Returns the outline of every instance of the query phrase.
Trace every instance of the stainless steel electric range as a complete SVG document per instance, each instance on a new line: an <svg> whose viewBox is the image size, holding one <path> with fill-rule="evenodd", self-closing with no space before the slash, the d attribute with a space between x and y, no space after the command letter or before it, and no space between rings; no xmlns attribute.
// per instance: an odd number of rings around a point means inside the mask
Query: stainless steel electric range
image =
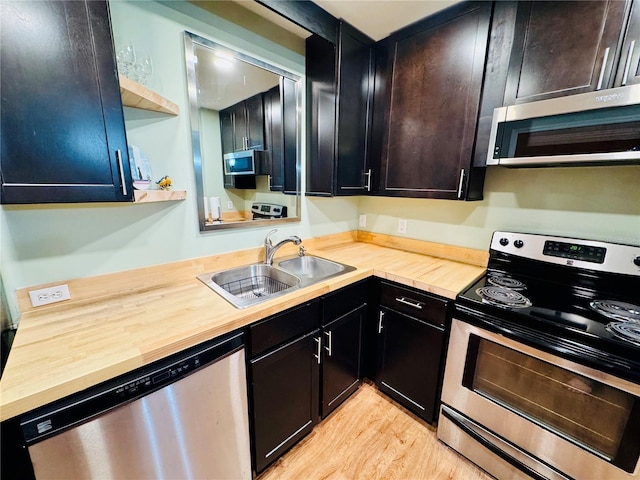
<svg viewBox="0 0 640 480"><path fill-rule="evenodd" d="M446 362L438 438L498 478L637 479L640 472L640 247L569 238L495 231L492 239L487 273L457 296Z"/></svg>

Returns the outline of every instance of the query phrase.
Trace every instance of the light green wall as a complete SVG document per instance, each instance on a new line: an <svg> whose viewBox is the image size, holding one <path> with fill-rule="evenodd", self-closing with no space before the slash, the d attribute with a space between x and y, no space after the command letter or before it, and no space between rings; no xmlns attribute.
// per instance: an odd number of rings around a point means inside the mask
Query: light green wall
<svg viewBox="0 0 640 480"><path fill-rule="evenodd" d="M152 163L155 178L167 174L173 178L175 188L189 191L185 202L130 205L104 205L2 206L0 213L0 266L11 312L16 318L15 289L24 287L123 270L259 246L268 227L200 233L196 214L195 183L191 159L190 132L182 40L183 25L193 32L219 42L237 45L245 51L300 74L304 71L302 58L210 14L201 11L197 20L176 10L188 11L196 7L183 2L162 3L117 0L112 5L116 42L132 41L138 50L152 55L156 74L152 88L179 105L181 113L177 118L126 108L127 130L129 142L142 147ZM549 233L640 244L640 167L612 167L511 170L492 166L488 171L483 202L471 202L373 197L325 198L307 198L302 201L302 221L298 224L281 225L278 235L296 234L311 237L357 229L359 212L367 215L367 231L397 235L397 218L408 219L408 237L487 250L492 231L499 229Z"/></svg>
<svg viewBox="0 0 640 480"><path fill-rule="evenodd" d="M300 75L304 75L304 59L300 56L184 2L116 1L111 2L114 35L117 45L132 41L138 52L151 55L155 72L151 88L179 105L181 113L178 117L126 108L127 141L142 148L151 162L155 180L164 175L171 175L175 189L188 191L187 201L171 203L139 204L89 204L38 206L2 206L0 213L0 265L9 308L14 320L18 316L15 298L16 289L46 283L101 274L259 246L270 227L199 233L191 150L189 114L182 33L185 29L222 44L235 45L243 51ZM357 199L327 199L303 202L301 222L281 225L275 239L296 233L304 238L355 229L357 225ZM186 14L197 10L197 18Z"/></svg>
<svg viewBox="0 0 640 480"><path fill-rule="evenodd" d="M479 202L464 202L439 200L363 197L359 203L359 212L367 216L367 226L361 229L377 233L403 236L397 232L398 219L407 219L407 237L487 250L493 230L508 230L559 235L640 245L640 166L619 166L615 167L588 167L525 169L488 168L484 192L484 200Z"/></svg>

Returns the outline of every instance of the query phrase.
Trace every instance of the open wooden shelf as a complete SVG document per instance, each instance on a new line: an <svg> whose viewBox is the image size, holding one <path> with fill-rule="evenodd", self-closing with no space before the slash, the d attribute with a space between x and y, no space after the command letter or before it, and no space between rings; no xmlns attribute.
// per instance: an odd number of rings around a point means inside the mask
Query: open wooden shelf
<svg viewBox="0 0 640 480"><path fill-rule="evenodd" d="M187 192L179 190L134 190L134 203L144 203L185 200Z"/></svg>
<svg viewBox="0 0 640 480"><path fill-rule="evenodd" d="M125 106L175 115L179 115L179 106L165 98L141 84L121 75L120 74L119 79L123 106Z"/></svg>

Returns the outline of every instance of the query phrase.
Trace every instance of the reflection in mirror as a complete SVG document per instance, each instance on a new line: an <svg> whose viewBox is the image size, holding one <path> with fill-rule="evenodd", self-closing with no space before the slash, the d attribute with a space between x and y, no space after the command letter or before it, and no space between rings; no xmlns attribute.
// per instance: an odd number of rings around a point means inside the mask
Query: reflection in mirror
<svg viewBox="0 0 640 480"><path fill-rule="evenodd" d="M200 231L272 224L283 222L299 221L300 209L300 129L301 77L235 51L192 33L186 31L184 35L192 136L192 146L197 190Z"/></svg>

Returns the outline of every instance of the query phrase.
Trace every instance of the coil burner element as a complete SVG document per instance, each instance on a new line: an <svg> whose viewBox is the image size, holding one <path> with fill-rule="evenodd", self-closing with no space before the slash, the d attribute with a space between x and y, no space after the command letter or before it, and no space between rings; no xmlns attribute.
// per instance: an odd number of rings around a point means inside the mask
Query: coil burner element
<svg viewBox="0 0 640 480"><path fill-rule="evenodd" d="M633 322L640 322L640 306L639 306L624 302L608 300L595 300L590 303L590 307L595 311L605 316L614 320L626 322L632 321Z"/></svg>
<svg viewBox="0 0 640 480"><path fill-rule="evenodd" d="M477 289L476 293L481 297L484 302L497 306L507 308L526 308L531 307L532 304L530 300L519 292L509 288L498 286L486 286Z"/></svg>
<svg viewBox="0 0 640 480"><path fill-rule="evenodd" d="M612 322L607 325L607 330L616 336L622 339L632 343L640 347L640 323L631 321L632 322Z"/></svg>
<svg viewBox="0 0 640 480"><path fill-rule="evenodd" d="M505 287L514 290L526 290L526 285L521 281L505 275L490 275L487 280L491 285Z"/></svg>

